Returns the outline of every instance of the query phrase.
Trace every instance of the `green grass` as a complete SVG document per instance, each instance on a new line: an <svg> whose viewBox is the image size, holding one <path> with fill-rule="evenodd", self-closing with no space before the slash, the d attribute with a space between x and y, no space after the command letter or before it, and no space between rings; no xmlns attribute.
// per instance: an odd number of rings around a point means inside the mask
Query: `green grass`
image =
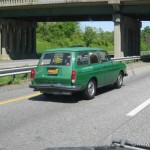
<svg viewBox="0 0 150 150"><path fill-rule="evenodd" d="M41 41L37 40L37 53L40 54L44 52L44 51L52 48L51 44L49 44L49 43L45 41Z"/></svg>
<svg viewBox="0 0 150 150"><path fill-rule="evenodd" d="M30 79L28 79L29 75L30 74L26 75L28 74L20 74L18 75L12 76L0 77L0 86L8 85L15 84L20 84Z"/></svg>

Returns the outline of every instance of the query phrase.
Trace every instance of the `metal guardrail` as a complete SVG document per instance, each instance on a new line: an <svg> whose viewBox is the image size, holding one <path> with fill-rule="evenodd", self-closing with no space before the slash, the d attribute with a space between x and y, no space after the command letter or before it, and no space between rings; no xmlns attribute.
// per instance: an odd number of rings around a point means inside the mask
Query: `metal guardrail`
<svg viewBox="0 0 150 150"><path fill-rule="evenodd" d="M139 56L129 56L127 57L114 58L111 58L111 60L116 61L131 61L140 60L142 58Z"/></svg>
<svg viewBox="0 0 150 150"><path fill-rule="evenodd" d="M21 67L15 68L5 69L1 69L0 72L0 77L9 76L14 76L18 74L26 74L30 72L31 70L36 68L36 66L30 66L28 67ZM111 58L111 60L116 61L131 61L140 60L140 56L130 56L132 57L128 57L116 58Z"/></svg>
<svg viewBox="0 0 150 150"><path fill-rule="evenodd" d="M2 69L0 71L0 77L9 76L11 76L19 74L25 74L30 72L31 70L36 68L36 66L31 66L27 67L20 67L16 68Z"/></svg>

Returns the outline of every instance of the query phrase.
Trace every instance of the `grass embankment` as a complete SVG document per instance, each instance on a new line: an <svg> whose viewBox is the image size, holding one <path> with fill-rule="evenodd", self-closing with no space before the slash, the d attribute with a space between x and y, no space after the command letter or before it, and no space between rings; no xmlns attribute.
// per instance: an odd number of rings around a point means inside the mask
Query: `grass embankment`
<svg viewBox="0 0 150 150"><path fill-rule="evenodd" d="M20 84L26 81L29 81L29 73L28 75L26 74L18 74L20 75L15 75L15 77L12 76L0 77L0 86L8 85L15 84Z"/></svg>

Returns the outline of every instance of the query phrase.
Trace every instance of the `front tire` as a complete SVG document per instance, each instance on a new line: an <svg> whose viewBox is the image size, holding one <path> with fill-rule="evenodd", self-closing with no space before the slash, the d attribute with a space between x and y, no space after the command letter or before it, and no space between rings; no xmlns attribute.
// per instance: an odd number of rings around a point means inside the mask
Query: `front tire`
<svg viewBox="0 0 150 150"><path fill-rule="evenodd" d="M116 88L121 88L121 87L123 84L123 73L121 71L119 74L116 82L115 85Z"/></svg>
<svg viewBox="0 0 150 150"><path fill-rule="evenodd" d="M86 88L83 93L84 94L84 98L88 100L90 100L94 98L96 93L96 84L94 80L92 78L88 83Z"/></svg>

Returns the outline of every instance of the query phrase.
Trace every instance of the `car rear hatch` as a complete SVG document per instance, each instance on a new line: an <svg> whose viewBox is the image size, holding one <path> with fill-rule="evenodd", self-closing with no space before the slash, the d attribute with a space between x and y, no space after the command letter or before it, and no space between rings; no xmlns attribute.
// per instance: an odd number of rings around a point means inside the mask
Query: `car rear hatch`
<svg viewBox="0 0 150 150"><path fill-rule="evenodd" d="M61 84L70 85L71 83L71 79L70 81L72 69L71 58L72 60L72 55L71 53L57 52L51 52L43 55L36 70L36 73L34 81L37 84Z"/></svg>

